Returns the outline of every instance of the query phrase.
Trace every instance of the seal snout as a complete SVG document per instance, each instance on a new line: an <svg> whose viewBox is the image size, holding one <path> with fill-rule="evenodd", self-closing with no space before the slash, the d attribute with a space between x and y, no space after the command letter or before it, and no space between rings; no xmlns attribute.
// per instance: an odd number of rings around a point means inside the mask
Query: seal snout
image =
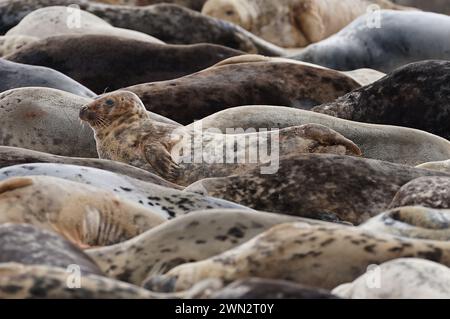
<svg viewBox="0 0 450 319"><path fill-rule="evenodd" d="M91 111L90 113L88 106L85 106L80 109L79 116L80 119L85 121L94 120L95 118L95 113L94 115Z"/></svg>

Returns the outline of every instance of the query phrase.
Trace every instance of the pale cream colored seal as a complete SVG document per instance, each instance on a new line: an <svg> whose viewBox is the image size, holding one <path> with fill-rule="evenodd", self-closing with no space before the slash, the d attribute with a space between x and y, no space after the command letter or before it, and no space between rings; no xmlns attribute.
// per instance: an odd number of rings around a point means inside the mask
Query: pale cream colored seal
<svg viewBox="0 0 450 319"><path fill-rule="evenodd" d="M352 281L366 272L368 266L403 257L414 257L432 260L447 266L450 265L450 243L445 241L432 241L404 238L361 230L357 228L340 226L336 227L313 226L302 223L291 223L275 226L242 245L215 256L199 262L184 264L173 269L164 275L154 277L147 283L147 287L155 291L182 291L207 278L217 278L225 282L229 282L252 276L270 279L282 279L319 288L331 289L341 284Z"/></svg>
<svg viewBox="0 0 450 319"><path fill-rule="evenodd" d="M394 4L387 0L283 0L279 1L265 0L209 0L203 5L202 13L217 18L230 21L241 26L268 41L284 47L303 47L326 38L339 31L358 17L374 9L394 9L398 10L411 9Z"/></svg>
<svg viewBox="0 0 450 319"><path fill-rule="evenodd" d="M450 269L443 265L427 260L415 258L400 258L382 264L377 268L372 268L372 271L364 274L351 283L344 284L335 288L332 293L344 298L361 299L450 299Z"/></svg>
<svg viewBox="0 0 450 319"><path fill-rule="evenodd" d="M113 193L90 186L57 178L45 176L13 177L0 183L0 223L27 223L57 232L74 243L81 247L102 246L114 244L131 238L165 221L163 217L149 209L119 197Z"/></svg>

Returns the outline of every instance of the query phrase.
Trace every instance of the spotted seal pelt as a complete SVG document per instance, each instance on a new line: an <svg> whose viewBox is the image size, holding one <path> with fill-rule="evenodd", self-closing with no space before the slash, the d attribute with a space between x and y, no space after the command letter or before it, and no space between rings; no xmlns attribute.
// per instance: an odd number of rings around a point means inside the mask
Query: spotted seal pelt
<svg viewBox="0 0 450 319"><path fill-rule="evenodd" d="M299 61L291 59L278 57L269 57L261 55L251 54L247 54L229 58L222 61L212 66L211 68L225 65L245 63L271 62L276 63L276 62L291 63L299 65L305 65L323 69L327 69L325 67L313 64L307 62ZM346 71L340 72L352 78L359 84L362 86L370 84L387 75L383 73L375 70L369 69L360 69L351 71Z"/></svg>
<svg viewBox="0 0 450 319"><path fill-rule="evenodd" d="M38 38L26 36L0 36L0 56L2 56L10 54L19 49L29 44L38 40Z"/></svg>
<svg viewBox="0 0 450 319"><path fill-rule="evenodd" d="M234 106L262 104L287 106L305 109L309 109L320 104L333 101L351 91L361 87L353 78L334 70L318 68L314 66L299 64L295 64L283 61L263 62L230 64L214 67L189 75L168 81L138 84L123 89L136 93L143 102L148 110L164 116L183 124L190 124L193 120L197 120L221 110ZM182 99L185 103L179 103Z"/></svg>
<svg viewBox="0 0 450 319"><path fill-rule="evenodd" d="M419 205L432 208L443 209L450 209L450 177L422 177L413 180L401 187L393 199L390 207L412 206Z"/></svg>
<svg viewBox="0 0 450 319"><path fill-rule="evenodd" d="M380 161L349 156L342 156L327 154L303 154L290 157L280 158L280 167L276 174L262 175L258 168L241 174L225 177L204 179L189 186L184 190L196 192L233 201L258 210L288 214L311 218L322 219L333 221L341 220L358 224L387 209L397 191L406 183L416 178L427 176L449 176L448 174L426 170Z"/></svg>
<svg viewBox="0 0 450 319"><path fill-rule="evenodd" d="M215 113L201 120L195 124L201 126L204 130L213 128L224 133L230 128L241 128L245 130L252 128L282 128L302 125L310 123L322 124L338 132L359 146L364 157L413 166L430 161L439 161L450 158L450 142L440 137L418 130L393 126L369 124L345 120L314 112L292 108L276 106L249 105L231 108ZM193 128L194 124L187 126Z"/></svg>
<svg viewBox="0 0 450 319"><path fill-rule="evenodd" d="M313 111L345 119L362 122L410 127L422 130L450 139L450 130L448 124L450 120L450 61L421 61L423 62L412 63L398 69L371 85L365 86L337 99L333 102L314 107Z"/></svg>
<svg viewBox="0 0 450 319"><path fill-rule="evenodd" d="M140 285L148 275L162 274L183 263L202 260L220 253L237 246L243 243L274 225L291 221L300 221L318 225L326 224L325 222L269 213L234 210L214 209L194 212L184 216L178 217L148 231L134 238L116 245L86 250L89 256L97 263L107 276Z"/></svg>
<svg viewBox="0 0 450 319"><path fill-rule="evenodd" d="M450 16L427 12L406 12L386 10L378 11L375 21L369 16L362 16L335 35L307 47L298 54L293 54L292 58L340 70L350 70L362 68L371 68L387 73L406 64L423 60L435 59L450 60L450 45L448 41L450 25ZM376 21L379 17L379 29Z"/></svg>
<svg viewBox="0 0 450 319"><path fill-rule="evenodd" d="M235 23L268 41L283 47L304 47L311 43L317 42L326 38L339 31L358 17L365 14L374 6L378 9L389 9L402 10L411 9L391 3L387 0L287 0L275 2L270 0L207 0L201 13Z"/></svg>
<svg viewBox="0 0 450 319"><path fill-rule="evenodd" d="M277 169L278 156L292 155L304 153L329 153L360 156L361 152L355 144L329 128L316 124L311 124L274 131L239 134L224 134L189 130L151 120L142 102L133 92L117 91L99 97L80 110L80 119L89 123L94 132L99 157L122 162L144 169L157 172L160 176L179 185L188 185L202 178L226 176L241 173L258 165L268 164L267 170L272 172ZM269 141L273 155L261 156L264 148L268 151Z"/></svg>
<svg viewBox="0 0 450 319"><path fill-rule="evenodd" d="M229 47L249 53L257 53L274 56L285 55L284 50L256 36L242 28L229 22L209 17L183 7L176 5L164 3L142 7L107 5L85 0L8 0L0 2L0 32L4 33L19 23L22 18L33 11L44 7L61 5L65 6L77 5L83 10L90 12L117 27L139 31L155 37L167 43L177 44L212 43Z"/></svg>
<svg viewBox="0 0 450 319"><path fill-rule="evenodd" d="M42 39L54 36L72 34L97 34L110 35L154 43L164 44L165 43L152 36L137 31L119 28L114 27L102 19L86 11L80 10L76 13L80 23L79 25L75 25L75 21L71 21L74 15L73 9L71 10L63 6L53 6L39 9L32 12L23 18L20 23L8 31L5 36L30 36Z"/></svg>
<svg viewBox="0 0 450 319"><path fill-rule="evenodd" d="M82 158L66 157L20 148L4 146L0 146L0 168L22 164L40 163L64 164L90 167L113 172L119 174L128 176L132 178L146 182L155 184L166 187L177 189L182 189L182 187L169 182L154 174L149 172L123 163L106 160L90 158Z"/></svg>
<svg viewBox="0 0 450 319"><path fill-rule="evenodd" d="M443 161L438 161L423 163L419 165L415 166L419 168L420 168L433 170L450 173L450 160L447 160Z"/></svg>
<svg viewBox="0 0 450 319"><path fill-rule="evenodd" d="M404 257L413 257L422 258L438 262L445 265L450 265L450 244L445 241L438 241L411 239L361 230L355 227L333 226L326 227L295 223L291 223L276 226L237 247L202 261L180 265L163 275L153 277L145 286L154 291L182 291L188 289L198 282L206 278L217 278L225 282L229 282L251 276L272 279L281 279L319 288L330 289L353 280L364 273L370 264L379 264L394 259Z"/></svg>
<svg viewBox="0 0 450 319"><path fill-rule="evenodd" d="M407 206L395 208L382 213L370 219L357 227L361 229L379 233L386 233L398 236L413 238L448 241L450 240L450 210L444 209L434 209L421 206Z"/></svg>
<svg viewBox="0 0 450 319"><path fill-rule="evenodd" d="M89 88L98 94L102 93L106 90L110 91L141 83L173 79L199 71L229 57L243 53L226 47L210 44L180 45L171 45L159 44L107 35L68 35L51 37L34 42L3 58L15 62L49 67L61 72ZM102 57L99 59L93 57Z"/></svg>
<svg viewBox="0 0 450 319"><path fill-rule="evenodd" d="M216 287L204 290L192 295L194 288L192 289L190 293L186 293L190 298L201 299L286 299L336 299L340 298L323 289L319 289L302 285L285 280L277 280L251 277L232 282L231 284L220 287ZM200 286L200 283L193 287Z"/></svg>
<svg viewBox="0 0 450 319"><path fill-rule="evenodd" d="M243 208L242 206L223 200L180 191L175 189L171 189L146 182L120 174L94 168L64 164L44 163L32 163L6 167L0 170L0 181L13 177L38 176L50 176L88 185L99 188L113 193L123 198L133 202L137 205L145 207L167 219L186 214L192 211L211 208Z"/></svg>
<svg viewBox="0 0 450 319"><path fill-rule="evenodd" d="M126 283L98 275L82 273L79 279L75 279L74 273L71 267L68 271L64 269L42 265L26 265L18 263L0 263L0 298L5 299L153 299L158 298L158 295L142 288Z"/></svg>
<svg viewBox="0 0 450 319"><path fill-rule="evenodd" d="M19 147L65 156L86 157L98 157L95 146L95 142L93 134L89 127L83 126L78 119L78 115L81 105L91 102L91 99L51 88L37 87L26 87L10 90L0 93L0 145Z"/></svg>
<svg viewBox="0 0 450 319"><path fill-rule="evenodd" d="M72 242L83 248L89 247L110 245L127 240L163 222L167 219L154 211L118 196L112 192L91 186L54 177L44 176L12 177L0 183L0 223L14 222L19 223L27 223L59 233Z"/></svg>
<svg viewBox="0 0 450 319"><path fill-rule="evenodd" d="M432 261L416 258L399 258L382 264L375 270L365 273L352 282L341 285L333 289L333 293L343 298L362 299L450 299L450 270L448 267Z"/></svg>
<svg viewBox="0 0 450 319"><path fill-rule="evenodd" d="M52 88L68 92L79 96L92 98L96 96L96 94L72 79L57 71L45 67L29 65L11 62L4 59L0 59L0 76L2 80L0 83L0 92L23 87L45 87Z"/></svg>
<svg viewBox="0 0 450 319"><path fill-rule="evenodd" d="M65 268L71 265L77 265L82 273L90 273L100 275L101 271L92 259L77 247L57 234L31 225L17 224L7 223L0 226L0 263L15 262L30 265L44 265Z"/></svg>

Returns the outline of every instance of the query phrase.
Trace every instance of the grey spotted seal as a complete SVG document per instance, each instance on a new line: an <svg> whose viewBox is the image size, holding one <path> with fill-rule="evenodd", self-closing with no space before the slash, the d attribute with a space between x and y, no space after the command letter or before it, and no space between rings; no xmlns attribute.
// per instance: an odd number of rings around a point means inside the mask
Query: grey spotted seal
<svg viewBox="0 0 450 319"><path fill-rule="evenodd" d="M164 44L165 43L152 36L137 31L119 28L114 27L102 19L86 11L80 10L75 13L67 7L61 6L51 6L42 8L34 11L25 16L20 23L8 31L5 36L29 36L42 39L54 36L72 34L96 34L109 35L154 43Z"/></svg>
<svg viewBox="0 0 450 319"><path fill-rule="evenodd" d="M314 226L301 223L289 223L275 226L241 245L223 253L201 261L179 265L163 275L153 277L147 284L148 289L161 292L182 291L188 289L198 282L206 278L215 278L228 282L252 276L270 279L288 280L293 282L324 289L332 289L338 285L352 281L364 273L369 265L376 264L403 257L413 257L422 258L438 262L446 266L450 265L450 247L448 242L404 238L361 230L355 227L331 226Z"/></svg>
<svg viewBox="0 0 450 319"><path fill-rule="evenodd" d="M392 207L410 206L419 205L432 208L450 209L450 177L422 177L413 180L401 187L393 199L390 205Z"/></svg>
<svg viewBox="0 0 450 319"><path fill-rule="evenodd" d="M27 223L59 233L66 238L80 247L102 246L114 244L131 238L167 220L156 212L118 196L112 192L91 186L58 178L46 176L13 177L0 182L0 223Z"/></svg>
<svg viewBox="0 0 450 319"><path fill-rule="evenodd" d="M284 215L250 211L222 209L207 210L194 212L187 215L178 217L129 240L116 245L86 250L87 254L95 261L108 277L114 278L139 285L150 275L156 275L164 273L181 264L192 261L199 261L223 252L239 245L277 224L298 220L314 224L325 224L323 222L298 218Z"/></svg>
<svg viewBox="0 0 450 319"><path fill-rule="evenodd" d="M257 53L275 56L285 55L284 50L256 36L242 28L229 22L209 17L183 7L176 5L165 3L141 7L109 5L101 4L84 0L7 0L0 2L0 32L4 33L19 23L22 18L33 11L44 7L77 5L83 10L90 12L117 27L139 31L155 37L167 43L178 44L212 43L229 47L250 53Z"/></svg>
<svg viewBox="0 0 450 319"><path fill-rule="evenodd" d="M108 191L115 194L120 197L133 202L137 205L145 207L167 219L186 214L193 211L210 208L238 208L245 209L241 206L224 200L183 192L176 189L164 187L123 175L95 168L72 165L51 163L32 163L6 167L0 169L0 181L13 177L40 176L50 176L88 185Z"/></svg>
<svg viewBox="0 0 450 319"><path fill-rule="evenodd" d="M445 209L434 209L421 206L406 206L392 209L382 213L370 219L364 223L358 226L358 228L379 233L386 233L398 236L413 238L447 241L450 241L450 210Z"/></svg>
<svg viewBox="0 0 450 319"><path fill-rule="evenodd" d="M257 169L252 170L236 175L225 177L204 179L190 185L185 190L226 199L259 210L282 213L311 218L335 221L341 220L356 224L360 223L387 209L396 193L403 185L416 178L428 176L448 176L448 174L426 170L380 161L349 156L343 156L327 154L303 154L295 156L280 158L280 167L277 173L264 175Z"/></svg>
<svg viewBox="0 0 450 319"><path fill-rule="evenodd" d="M41 265L26 265L18 263L0 263L0 298L5 299L153 299L158 298L157 294L136 286L98 275L83 273L80 275L79 282L74 278L70 271L56 267Z"/></svg>
<svg viewBox="0 0 450 319"><path fill-rule="evenodd" d="M333 293L343 298L362 299L450 299L450 270L448 267L432 261L416 258L400 258L380 264L377 272L380 274L379 279L374 278L374 273L365 273L352 282L341 285L333 289ZM370 284L374 285L373 288Z"/></svg>
<svg viewBox="0 0 450 319"><path fill-rule="evenodd" d="M244 130L251 128L282 128L302 125L310 123L322 124L338 132L359 146L364 157L413 166L430 161L441 161L450 158L450 142L442 138L429 133L414 129L384 125L369 124L346 120L314 112L292 108L275 106L250 105L226 109L202 119L197 125L201 125L204 130L211 128L226 133L228 128L240 128ZM194 124L186 126L192 128Z"/></svg>
<svg viewBox="0 0 450 319"><path fill-rule="evenodd" d="M66 164L91 167L113 172L118 174L125 175L138 180L166 187L177 189L181 189L181 187L175 184L166 181L157 175L141 169L122 163L106 160L90 158L79 158L59 156L51 154L20 148L14 147L0 146L0 168L21 164L34 163L43 163Z"/></svg>
<svg viewBox="0 0 450 319"><path fill-rule="evenodd" d="M34 37L24 36L0 36L0 56L2 56L10 54L19 49L29 44L38 40L38 39Z"/></svg>
<svg viewBox="0 0 450 319"><path fill-rule="evenodd" d="M152 120L148 115L142 102L133 92L117 91L99 97L80 110L80 119L89 123L94 132L99 157L122 162L144 169L157 172L163 178L179 185L187 185L202 178L225 176L241 173L258 165L267 164L270 171L275 170L279 156L307 153L329 153L360 156L361 152L355 144L334 131L322 125L312 124L284 129L274 132L258 132L232 135L188 130ZM267 151L270 142L273 154L265 156L261 154Z"/></svg>
<svg viewBox="0 0 450 319"><path fill-rule="evenodd" d="M77 265L82 273L88 273L100 275L101 271L92 259L71 243L55 233L31 225L17 224L8 224L0 225L0 263L16 262L28 265L44 265L65 268L71 265Z"/></svg>
<svg viewBox="0 0 450 319"><path fill-rule="evenodd" d="M377 9L388 9L403 10L410 9L393 3L387 0L286 0L279 2L268 0L207 0L202 10L203 14L230 21L237 24L268 41L283 47L304 47L311 43L320 41L334 34L358 17L368 12L373 5Z"/></svg>
<svg viewBox="0 0 450 319"><path fill-rule="evenodd" d="M339 70L350 70L362 68L369 68L388 73L406 64L423 60L435 59L450 60L450 47L448 41L450 26L450 16L427 12L414 12L383 10L379 12L380 28L367 22L370 17L362 16L335 35L307 47L298 54L294 54L292 58L320 65Z"/></svg>
<svg viewBox="0 0 450 319"><path fill-rule="evenodd" d="M434 170L439 171L446 172L450 173L450 160L446 160L444 161L439 161L429 162L418 165L416 166L419 168Z"/></svg>
<svg viewBox="0 0 450 319"><path fill-rule="evenodd" d="M46 87L68 92L79 96L88 97L96 97L95 93L70 78L59 72L45 67L35 66L11 62L0 58L0 76L2 80L0 84L0 92L22 87Z"/></svg>
<svg viewBox="0 0 450 319"><path fill-rule="evenodd" d="M313 111L337 117L360 122L403 126L422 130L450 139L450 130L448 124L450 117L450 61L423 61L412 63L398 69L371 85L365 86L339 98L333 102L314 107Z"/></svg>
<svg viewBox="0 0 450 319"><path fill-rule="evenodd" d="M354 79L337 71L318 68L314 66L284 62L263 62L218 65L190 75L168 81L138 84L123 89L136 93L142 101L148 110L169 118L183 124L190 124L193 120L197 120L221 110L234 106L260 104L277 105L308 109L320 104L333 101L337 98L360 87ZM180 105L180 99L187 102Z"/></svg>
<svg viewBox="0 0 450 319"><path fill-rule="evenodd" d="M87 157L97 157L93 132L87 127L83 127L77 118L81 106L91 101L91 99L51 88L35 87L27 87L10 90L0 93L0 145L19 147L66 156Z"/></svg>
<svg viewBox="0 0 450 319"><path fill-rule="evenodd" d="M169 80L199 71L229 57L243 54L239 51L212 44L178 45L171 45L159 44L107 35L68 35L51 37L34 42L4 58L10 61L48 67L61 72L89 88L98 94L102 93L106 90L110 91L137 84L155 81Z"/></svg>

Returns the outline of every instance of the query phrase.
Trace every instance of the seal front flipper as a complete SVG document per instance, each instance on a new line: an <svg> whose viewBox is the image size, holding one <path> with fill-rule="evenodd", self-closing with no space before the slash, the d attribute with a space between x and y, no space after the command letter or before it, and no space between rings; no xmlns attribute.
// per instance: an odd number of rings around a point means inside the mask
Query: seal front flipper
<svg viewBox="0 0 450 319"><path fill-rule="evenodd" d="M165 147L161 144L156 144L154 143L152 144L143 145L142 150L144 156L147 162L151 165L154 170L164 178L171 181L176 180L180 173L180 166L174 162L171 155Z"/></svg>
<svg viewBox="0 0 450 319"><path fill-rule="evenodd" d="M301 34L309 43L306 43L306 45L320 41L326 37L326 33L324 24L323 20L318 11L318 7L309 1L305 1L293 8L294 15L293 16L295 22Z"/></svg>

